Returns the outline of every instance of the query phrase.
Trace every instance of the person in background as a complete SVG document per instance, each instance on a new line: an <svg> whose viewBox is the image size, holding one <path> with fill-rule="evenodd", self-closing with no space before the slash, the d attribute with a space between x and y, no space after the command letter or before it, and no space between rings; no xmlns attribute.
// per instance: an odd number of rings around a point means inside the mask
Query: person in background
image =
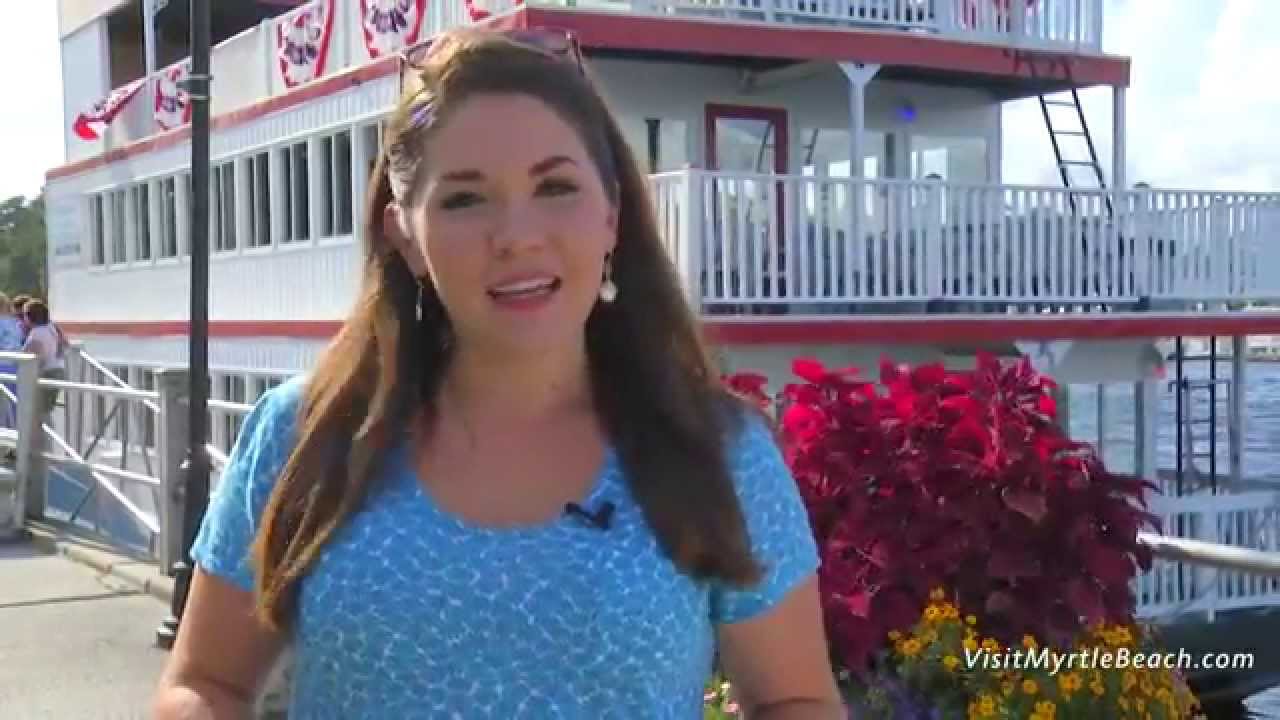
<svg viewBox="0 0 1280 720"><path fill-rule="evenodd" d="M26 336L30 328L27 326L24 313L25 305L33 298L29 295L25 294L16 294L12 300L12 311L18 322L22 335L23 342L25 342Z"/></svg>
<svg viewBox="0 0 1280 720"><path fill-rule="evenodd" d="M365 217L364 280L352 313L312 372L267 392L247 417L191 551L196 564L183 619L153 704L155 718L245 718L280 652L292 645L290 717L616 720L701 719L706 684L718 664L735 688L735 698L751 720L844 720L822 623L816 571L820 560L804 504L765 416L725 387L659 232L647 183L614 116L586 74L575 40L561 32L453 30L404 56L404 90L371 179Z"/></svg>
<svg viewBox="0 0 1280 720"><path fill-rule="evenodd" d="M4 294L0 292L0 352L11 353L20 352L24 344L24 332L19 319L15 314L13 302ZM0 400L0 427L9 428L16 428L16 407L13 400L5 394ZM18 363L0 358L0 373L16 375ZM16 398L16 382L5 380L3 384Z"/></svg>
<svg viewBox="0 0 1280 720"><path fill-rule="evenodd" d="M26 303L23 314L26 324L29 329L22 350L35 355L39 360L40 377L47 379L66 380L66 367L65 360L68 344L60 331L52 324L47 306L42 301L33 299ZM42 388L40 395L40 417L45 418L52 411L60 392L57 388Z"/></svg>

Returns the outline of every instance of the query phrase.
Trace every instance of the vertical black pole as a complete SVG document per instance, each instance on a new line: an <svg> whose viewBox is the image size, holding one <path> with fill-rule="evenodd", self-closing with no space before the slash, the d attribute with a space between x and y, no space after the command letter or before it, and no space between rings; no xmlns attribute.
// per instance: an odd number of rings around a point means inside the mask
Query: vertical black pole
<svg viewBox="0 0 1280 720"><path fill-rule="evenodd" d="M1217 494L1217 410L1217 367L1218 363L1217 346L1217 337L1212 335L1209 339L1209 434L1208 442L1209 446L1209 473L1212 493Z"/></svg>
<svg viewBox="0 0 1280 720"><path fill-rule="evenodd" d="M189 364L190 399L189 440L183 495L183 561L175 565L176 579L170 615L156 632L156 641L161 647L171 648L185 609L193 568L190 549L204 516L209 494L209 469L206 449L208 380L208 285L210 166L210 107L211 0L190 0L191 70L188 91L192 105L190 229L191 250Z"/></svg>

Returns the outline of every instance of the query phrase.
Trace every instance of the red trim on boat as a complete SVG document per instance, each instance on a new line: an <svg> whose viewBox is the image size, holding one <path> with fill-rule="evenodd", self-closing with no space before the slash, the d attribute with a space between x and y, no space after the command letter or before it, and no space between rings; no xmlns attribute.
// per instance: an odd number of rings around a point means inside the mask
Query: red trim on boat
<svg viewBox="0 0 1280 720"><path fill-rule="evenodd" d="M1001 77L1031 78L1027 64L1018 64L1011 48L946 39L930 34L848 29L829 29L779 25L748 25L623 14L521 7L486 24L501 29L552 27L574 31L588 48L805 60L847 61L929 69L953 73L967 72ZM226 129L397 72L397 58L390 56L212 118L213 130ZM46 180L55 180L186 141L190 134L189 125L47 171ZM1071 65L1071 79L1079 85L1130 85L1130 59L1116 56L1076 55L1066 53ZM1066 79L1042 62L1037 65L1040 79Z"/></svg>
<svg viewBox="0 0 1280 720"><path fill-rule="evenodd" d="M1280 335L1280 313L1163 314L1159 313L1116 313L1084 315L985 315L867 316L840 318L799 317L788 319L753 318L729 320L705 320L703 324L708 340L721 345L831 344L923 344L989 341L1077 339L1092 340L1158 338L1177 336L1227 336ZM212 321L208 330L211 338L258 338L329 339L340 330L340 321ZM59 322L64 330L74 335L118 335L134 337L186 336L190 325L184 321L152 322Z"/></svg>
<svg viewBox="0 0 1280 720"><path fill-rule="evenodd" d="M1027 62L1019 64L1011 47L948 39L925 33L759 24L749 25L649 16L583 12L537 7L526 8L524 22L528 26L558 27L576 32L583 46L644 51L660 51L712 55L808 60L847 61L929 69L952 73L974 73L1001 77L1032 78ZM1069 58L1071 79L1079 85L1117 85L1129 87L1131 59L1118 56L1054 53ZM1041 59L1035 67L1039 79L1067 79Z"/></svg>

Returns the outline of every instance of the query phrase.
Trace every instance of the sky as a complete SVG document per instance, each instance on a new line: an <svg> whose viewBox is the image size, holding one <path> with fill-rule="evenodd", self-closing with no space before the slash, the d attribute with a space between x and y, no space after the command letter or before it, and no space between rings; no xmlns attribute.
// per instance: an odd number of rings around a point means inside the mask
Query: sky
<svg viewBox="0 0 1280 720"><path fill-rule="evenodd" d="M1274 32L1280 25L1280 0L1105 0L1104 50L1132 58L1132 80L1127 99L1129 183L1146 182L1158 187L1225 190L1280 191L1280 143L1275 136L1280 124L1280 85L1272 78L1280 63L1280 43ZM56 0L25 3L6 0L0 3L0 68L4 68L4 109L0 116L0 200L16 195L34 196L40 192L46 171L64 162L63 128L70 119L63 116ZM1006 183L1059 184L1039 106L1034 102L1018 102L1005 106L1004 178ZM1095 89L1082 92L1083 104L1108 177L1111 153L1111 90Z"/></svg>

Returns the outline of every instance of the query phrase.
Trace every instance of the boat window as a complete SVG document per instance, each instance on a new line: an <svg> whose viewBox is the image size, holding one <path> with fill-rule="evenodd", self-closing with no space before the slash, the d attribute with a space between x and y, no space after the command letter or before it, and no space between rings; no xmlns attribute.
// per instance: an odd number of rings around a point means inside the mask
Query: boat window
<svg viewBox="0 0 1280 720"><path fill-rule="evenodd" d="M249 231L246 243L248 247L263 247L271 245L271 187L269 169L269 154L265 151L251 156L246 162L246 181L248 185L247 195L250 205L248 216Z"/></svg>
<svg viewBox="0 0 1280 720"><path fill-rule="evenodd" d="M282 200L282 210L284 225L281 241L285 243L306 241L310 238L309 170L308 155L308 143L304 141L280 149L277 156L282 166L283 189Z"/></svg>
<svg viewBox="0 0 1280 720"><path fill-rule="evenodd" d="M111 247L112 251L110 261L113 265L127 262L127 203L125 190L120 189L110 192L111 230L112 228Z"/></svg>
<svg viewBox="0 0 1280 720"><path fill-rule="evenodd" d="M981 137L956 137L913 135L911 139L911 175L913 179L924 179L932 176L955 184L986 184L989 180L989 170L987 140Z"/></svg>
<svg viewBox="0 0 1280 720"><path fill-rule="evenodd" d="M89 221L91 236L90 240L91 250L90 264L96 266L105 265L105 255L106 247L103 194L96 194L89 197Z"/></svg>
<svg viewBox="0 0 1280 720"><path fill-rule="evenodd" d="M168 177L158 182L160 207L159 244L159 258L175 258L178 254L177 201L176 196L176 181L174 177Z"/></svg>
<svg viewBox="0 0 1280 720"><path fill-rule="evenodd" d="M321 183L321 223L320 236L333 237L352 233L352 152L350 131L343 131L323 138L320 143Z"/></svg>
<svg viewBox="0 0 1280 720"><path fill-rule="evenodd" d="M212 168L210 187L211 201L209 210L211 243L214 252L232 252L237 248L235 181L235 164L233 160Z"/></svg>
<svg viewBox="0 0 1280 720"><path fill-rule="evenodd" d="M144 261L151 259L150 206L149 183L140 183L129 188L129 194L131 202L131 215L129 219L133 228L131 233L134 239L134 260Z"/></svg>
<svg viewBox="0 0 1280 720"><path fill-rule="evenodd" d="M846 127L830 128L801 128L800 133L802 175L850 178L850 130ZM892 174L886 172L887 136L882 132L868 130L864 133L863 162L863 176L872 179Z"/></svg>

